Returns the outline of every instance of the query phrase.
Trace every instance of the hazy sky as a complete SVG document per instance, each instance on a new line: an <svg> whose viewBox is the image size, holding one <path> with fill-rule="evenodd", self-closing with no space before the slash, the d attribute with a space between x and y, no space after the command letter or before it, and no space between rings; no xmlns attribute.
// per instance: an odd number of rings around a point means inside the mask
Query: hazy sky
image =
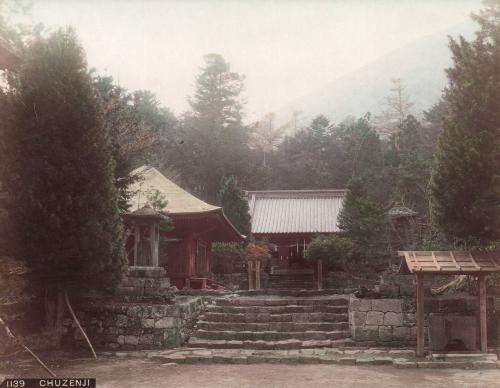
<svg viewBox="0 0 500 388"><path fill-rule="evenodd" d="M423 0L265 1L248 0L218 1L88 0L34 0L33 18L51 28L69 24L75 27L87 53L89 65L106 74L111 75L123 86L129 89L148 89L156 93L163 104L178 114L188 109L187 96L193 93L194 78L202 64L202 55L213 52L220 53L231 63L232 69L246 76L247 117L252 118L280 108L291 100L319 89L322 85L369 63L381 56L422 36L444 30L467 19L471 11L480 8L480 0Z"/></svg>

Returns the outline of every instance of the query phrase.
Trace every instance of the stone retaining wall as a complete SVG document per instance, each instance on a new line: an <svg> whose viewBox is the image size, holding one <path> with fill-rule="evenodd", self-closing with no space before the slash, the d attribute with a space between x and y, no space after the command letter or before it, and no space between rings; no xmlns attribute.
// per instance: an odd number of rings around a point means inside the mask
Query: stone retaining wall
<svg viewBox="0 0 500 388"><path fill-rule="evenodd" d="M384 346L413 346L416 342L416 313L415 298L391 299L359 299L351 296L349 307L349 321L351 337L356 341L371 341ZM425 313L424 331L427 342L429 314L445 313L451 314L474 315L477 310L477 299L473 297L453 298L435 298L425 299Z"/></svg>
<svg viewBox="0 0 500 388"><path fill-rule="evenodd" d="M123 350L169 348L178 347L183 343L199 313L204 309L204 297L183 297L174 304L169 305L161 304L133 303L104 303L100 301L88 302L76 306L76 314L94 346L99 349L118 349ZM64 322L65 337L64 342L67 347L84 346L82 335L71 318L67 318Z"/></svg>

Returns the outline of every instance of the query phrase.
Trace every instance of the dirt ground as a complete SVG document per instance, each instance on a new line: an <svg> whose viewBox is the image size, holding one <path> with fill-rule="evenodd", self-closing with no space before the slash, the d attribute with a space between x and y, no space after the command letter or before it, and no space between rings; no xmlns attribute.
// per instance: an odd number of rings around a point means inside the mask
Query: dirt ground
<svg viewBox="0 0 500 388"><path fill-rule="evenodd" d="M154 388L158 387L235 388L258 387L283 388L332 387L336 388L381 387L437 387L441 388L474 387L500 387L500 370L456 370L452 369L434 370L397 369L391 366L376 366L370 367L327 365L283 365L263 364L241 365L200 364L194 365L175 365L137 359L102 359L97 361L85 360L66 361L61 365L52 365L59 377L97 377L97 386L101 388L135 388L140 387ZM13 368L0 370L0 382L6 377L47 377L39 367L31 363L22 363Z"/></svg>

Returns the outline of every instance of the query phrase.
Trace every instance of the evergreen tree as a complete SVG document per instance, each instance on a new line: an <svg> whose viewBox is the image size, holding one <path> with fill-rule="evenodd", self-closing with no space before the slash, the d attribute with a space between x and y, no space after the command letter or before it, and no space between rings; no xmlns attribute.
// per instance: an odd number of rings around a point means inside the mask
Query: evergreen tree
<svg viewBox="0 0 500 388"><path fill-rule="evenodd" d="M223 180L219 195L219 202L223 208L225 214L232 223L242 234L246 235L250 234L251 228L249 209L248 203L245 199L242 191L238 185L237 179L233 176L229 176Z"/></svg>
<svg viewBox="0 0 500 388"><path fill-rule="evenodd" d="M384 211L377 203L370 199L365 186L365 183L362 178L354 177L349 182L347 187L349 191L344 202L343 208L339 216L338 226L354 244L354 250L359 256L367 258L377 256L386 253L387 245L385 234L386 227Z"/></svg>
<svg viewBox="0 0 500 388"><path fill-rule="evenodd" d="M448 86L445 92L446 112L444 116L443 131L439 139L432 180L433 208L436 220L449 241L476 242L484 244L500 239L500 74L499 70L500 58L500 1L486 1L486 8L473 17L481 26L473 41L466 41L462 36L458 40L450 39L450 47L453 57L453 67L447 70Z"/></svg>
<svg viewBox="0 0 500 388"><path fill-rule="evenodd" d="M245 178L253 169L248 163L250 150L249 145L248 132L241 122L242 108L241 92L243 87L243 76L231 71L229 64L219 54L210 54L205 57L205 66L196 80L196 88L194 97L190 101L192 111L185 115L182 121L183 144L177 159L176 168L181 171L186 185L204 199L211 203L216 202L220 183L224 176L236 175L243 183Z"/></svg>
<svg viewBox="0 0 500 388"><path fill-rule="evenodd" d="M5 133L1 140L1 178L7 193L7 202L10 250L15 256L24 259L35 277L42 281L49 291L57 289L59 295L62 290L108 289L117 284L126 265L123 247L123 230L118 208L109 140L103 126L103 116L99 100L86 67L84 53L73 31L68 29L55 32L46 39L39 38L31 44L17 73L10 80L9 89L1 95L3 114L1 124Z"/></svg>
<svg viewBox="0 0 500 388"><path fill-rule="evenodd" d="M98 91L104 111L104 120L105 128L110 137L115 168L114 174L116 178L115 184L119 193L119 203L121 211L128 211L130 195L129 186L138 179L130 174L133 169L141 165L147 164L156 166L163 170L165 166L170 164L173 157L172 142L175 136L176 120L172 113L167 109L161 108L154 94L148 91L138 91L131 93L120 86L115 84L112 77L93 75L93 83Z"/></svg>
<svg viewBox="0 0 500 388"><path fill-rule="evenodd" d="M430 161L426 157L422 137L422 127L418 120L410 114L402 123L398 132L393 135L392 146L396 148L396 163L394 166L396 170L393 199L397 202L410 208L416 212L425 219L429 219L430 171Z"/></svg>

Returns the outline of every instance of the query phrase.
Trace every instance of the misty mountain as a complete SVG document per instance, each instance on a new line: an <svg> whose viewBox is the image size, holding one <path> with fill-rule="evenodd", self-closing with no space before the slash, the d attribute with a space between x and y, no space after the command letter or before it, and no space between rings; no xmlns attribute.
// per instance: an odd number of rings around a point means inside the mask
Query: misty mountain
<svg viewBox="0 0 500 388"><path fill-rule="evenodd" d="M391 79L400 78L408 96L413 104L412 113L418 116L424 110L429 108L438 101L447 82L445 70L452 63L450 51L448 47L448 36L456 37L461 34L469 40L478 26L470 20L440 33L432 34L417 40L382 57L374 62L359 69L328 84L323 88L291 102L277 112L278 121L284 121L289 120L294 110L301 112L301 123L306 126L314 116L321 114L325 115L333 122L338 123L349 116L359 117L368 112L375 116L385 109L385 100L391 86Z"/></svg>

